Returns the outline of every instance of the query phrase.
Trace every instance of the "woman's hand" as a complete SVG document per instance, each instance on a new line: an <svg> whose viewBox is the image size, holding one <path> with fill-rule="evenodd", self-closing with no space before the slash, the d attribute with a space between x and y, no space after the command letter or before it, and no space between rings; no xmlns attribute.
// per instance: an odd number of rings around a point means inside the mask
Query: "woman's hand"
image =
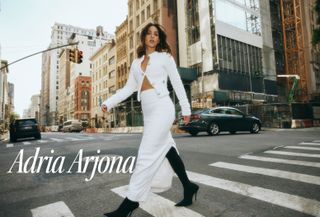
<svg viewBox="0 0 320 217"><path fill-rule="evenodd" d="M183 116L184 122L185 126L186 125L190 122L190 117L192 116L189 115L187 116Z"/></svg>
<svg viewBox="0 0 320 217"><path fill-rule="evenodd" d="M108 110L106 105L102 104L101 107L102 112L107 112Z"/></svg>

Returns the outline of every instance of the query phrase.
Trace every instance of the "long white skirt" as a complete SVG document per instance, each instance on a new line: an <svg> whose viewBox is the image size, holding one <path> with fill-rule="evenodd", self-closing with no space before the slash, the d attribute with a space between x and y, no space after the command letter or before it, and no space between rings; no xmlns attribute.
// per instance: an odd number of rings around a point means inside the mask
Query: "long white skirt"
<svg viewBox="0 0 320 217"><path fill-rule="evenodd" d="M150 191L155 192L162 192L169 189L172 183L173 171L166 157L167 153L171 147L176 148L176 145L172 137L170 129L171 129L175 116L175 110L174 105L170 97L166 96L161 98L158 97L154 89L149 89L141 92L141 102L144 121L144 130L143 135L139 149L135 168L131 177L127 195L128 199L141 202L146 200Z"/></svg>

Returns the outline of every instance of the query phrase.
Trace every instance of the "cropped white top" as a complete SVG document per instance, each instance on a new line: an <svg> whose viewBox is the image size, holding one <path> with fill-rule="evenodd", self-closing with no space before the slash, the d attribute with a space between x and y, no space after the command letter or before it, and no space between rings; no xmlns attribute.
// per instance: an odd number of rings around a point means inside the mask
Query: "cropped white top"
<svg viewBox="0 0 320 217"><path fill-rule="evenodd" d="M130 96L133 92L138 91L137 100L140 101L141 88L145 75L153 87L159 97L170 95L167 87L167 81L169 77L174 90L179 100L183 116L191 115L191 111L189 102L175 62L173 57L169 53L165 52L159 52L155 51L149 55L149 60L145 72L141 69L141 64L144 58L144 56L134 60L131 66L128 79L126 85L105 101L102 104L106 105L108 110L112 109L114 107L121 102Z"/></svg>

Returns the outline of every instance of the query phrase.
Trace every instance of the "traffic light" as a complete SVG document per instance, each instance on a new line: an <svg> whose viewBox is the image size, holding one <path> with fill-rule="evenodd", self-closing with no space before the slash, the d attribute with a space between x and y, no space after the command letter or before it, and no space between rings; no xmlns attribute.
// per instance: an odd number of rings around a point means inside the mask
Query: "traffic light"
<svg viewBox="0 0 320 217"><path fill-rule="evenodd" d="M77 54L76 63L81 64L82 63L83 53L82 51L77 49L76 56Z"/></svg>
<svg viewBox="0 0 320 217"><path fill-rule="evenodd" d="M70 62L74 62L75 64L76 60L76 50L74 49L69 49L69 60Z"/></svg>

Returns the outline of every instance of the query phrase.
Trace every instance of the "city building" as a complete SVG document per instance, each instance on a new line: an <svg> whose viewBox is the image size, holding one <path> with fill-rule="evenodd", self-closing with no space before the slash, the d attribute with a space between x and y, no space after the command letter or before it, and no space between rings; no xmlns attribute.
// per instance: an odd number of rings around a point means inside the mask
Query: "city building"
<svg viewBox="0 0 320 217"><path fill-rule="evenodd" d="M112 95L115 91L116 82L115 69L115 53L114 51L116 46L114 41L109 43L105 43L90 59L91 63L92 93L92 97L91 120L91 126L99 128L105 128L108 126L107 122L112 119L113 114L109 112L107 113L103 113L100 106L102 102Z"/></svg>
<svg viewBox="0 0 320 217"><path fill-rule="evenodd" d="M88 123L90 121L91 105L91 87L92 89L91 82L91 78L90 76L86 76L78 75L75 81L74 94L74 114L73 119L80 120Z"/></svg>
<svg viewBox="0 0 320 217"><path fill-rule="evenodd" d="M300 102L319 101L320 97L320 61L320 46L318 45L313 46L312 41L312 35L313 31L319 24L316 23L317 16L315 12L315 0L307 1L300 0L292 1L279 0L281 1L270 0L271 14L271 18L273 25L273 42L275 46L275 53L277 61L277 75L285 75L288 77L278 77L279 93L282 102L289 102L289 95L293 96L295 101ZM293 87L293 76L299 76L298 84L295 90Z"/></svg>
<svg viewBox="0 0 320 217"><path fill-rule="evenodd" d="M177 1L173 0L163 0L165 1L155 0L146 1L144 0L128 0L128 7L128 56L127 63L129 68L134 58L137 58L136 49L141 43L140 38L140 34L143 28L149 23L157 23L163 26L166 31L167 37L167 41L170 46L172 54L176 61L179 67L178 48L178 39L177 35L178 30L177 11ZM130 104L130 109L126 105L127 125L132 126L138 126L142 125L142 117L140 104L136 100L136 95L134 94ZM185 66L186 68L177 67L186 89L187 93L190 99L190 82L195 79L195 71L188 68L190 66ZM178 105L177 101L171 87L169 87L174 104ZM181 109L177 106L177 112Z"/></svg>
<svg viewBox="0 0 320 217"><path fill-rule="evenodd" d="M8 127L10 114L9 112L8 97L8 90L9 92L8 85L8 75L9 71L7 66L8 64L9 63L5 60L0 60L0 69L1 67L0 74L0 129L7 129Z"/></svg>
<svg viewBox="0 0 320 217"><path fill-rule="evenodd" d="M116 82L117 80L116 88L117 90L121 88L126 84L128 77L129 70L130 68L128 64L128 19L126 19L123 23L116 27L115 35L116 39ZM127 114L131 112L130 110L131 106L131 101L133 101L133 97L131 96L126 100L119 105L117 109L117 115L118 125L119 127L123 127L128 125Z"/></svg>
<svg viewBox="0 0 320 217"><path fill-rule="evenodd" d="M70 49L76 49L82 52L83 57L82 58L82 62L78 64L79 63L70 62L70 87L68 88L67 95L65 100L68 102L67 109L67 113L66 115L67 119L78 119L80 116L80 119L89 123L91 120L91 110L87 111L84 111L85 115L80 115L79 111L81 111L76 103L80 95L78 95L79 89L75 89L81 87L81 85L78 85L76 81L82 82L82 79L78 80L76 79L80 76L89 77L91 76L91 70L92 64L90 59L105 43L112 42L112 38L107 40L104 38L100 38L99 36L103 35L102 28L98 28L96 33L98 37L94 38L93 37L84 35L74 34L68 39L71 41L75 41L80 43L74 46L70 47ZM91 100L92 96L91 95L91 88L89 94L90 94L89 99ZM90 82L90 89L91 87L91 81ZM89 115L86 114L89 112Z"/></svg>
<svg viewBox="0 0 320 217"><path fill-rule="evenodd" d="M41 90L40 95L41 93L40 110L40 125L44 126L48 126L50 124L48 123L53 123L53 121L50 115L49 106L49 102L50 74L50 60L51 60L50 56L50 52L46 52L42 54L42 62L41 81Z"/></svg>
<svg viewBox="0 0 320 217"><path fill-rule="evenodd" d="M178 2L178 24L179 50L180 66L187 67L191 67L197 70L198 74L198 79L192 83L192 107L209 107L215 105L229 105L253 103L257 103L269 101L276 101L276 93L274 90L276 86L276 74L274 64L275 60L271 35L270 13L268 5L264 1L252 0L212 0L208 1L190 0L176 1Z"/></svg>
<svg viewBox="0 0 320 217"><path fill-rule="evenodd" d="M67 48L62 50L59 57L59 81L58 102L58 110L57 108L59 120L59 125L63 125L63 122L67 121L67 110L69 102L67 100L70 93L70 63L71 65L69 58L70 49Z"/></svg>
<svg viewBox="0 0 320 217"><path fill-rule="evenodd" d="M40 115L40 97L41 97L40 94L36 94L31 96L30 101L31 101L29 107L23 111L23 118L36 118L38 122L39 121Z"/></svg>
<svg viewBox="0 0 320 217"><path fill-rule="evenodd" d="M48 48L52 48L63 45L68 44L73 34L87 38L87 40L81 41L78 46L83 48L87 47L96 47L100 46L100 42L110 40L114 37L110 33L104 32L101 26L97 26L97 30L92 29L88 29L77 27L70 25L55 23L52 28L51 37L51 42ZM49 111L49 116L47 125L56 125L58 122L57 108L58 104L59 86L59 56L63 48L55 49L49 52L48 58L50 58L49 63L50 64L49 69L49 103L48 107ZM85 71L89 72L89 65L88 61L86 65L87 69ZM46 112L46 105L43 105L44 114ZM86 54L84 49L84 56L88 57L88 54Z"/></svg>

